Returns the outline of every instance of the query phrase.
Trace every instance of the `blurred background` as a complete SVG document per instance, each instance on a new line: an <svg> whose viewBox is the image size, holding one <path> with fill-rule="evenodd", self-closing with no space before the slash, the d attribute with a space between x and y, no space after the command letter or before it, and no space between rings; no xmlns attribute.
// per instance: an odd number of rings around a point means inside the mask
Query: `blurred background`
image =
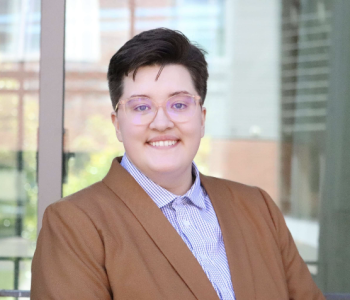
<svg viewBox="0 0 350 300"><path fill-rule="evenodd" d="M206 50L209 69L208 95L205 104L208 110L206 132L195 160L203 173L261 187L269 193L282 211L300 252L320 288L325 292L350 293L350 134L348 130L350 123L350 1L344 0L106 0L66 0L65 44L64 125L62 196L66 196L102 179L107 172L114 157L124 153L122 144L117 141L110 119L112 108L109 97L106 74L110 58L130 38L142 31L158 27L166 27L179 30ZM0 289L30 289L30 266L36 243L38 216L38 187L37 183L39 115L41 0L0 0Z"/></svg>

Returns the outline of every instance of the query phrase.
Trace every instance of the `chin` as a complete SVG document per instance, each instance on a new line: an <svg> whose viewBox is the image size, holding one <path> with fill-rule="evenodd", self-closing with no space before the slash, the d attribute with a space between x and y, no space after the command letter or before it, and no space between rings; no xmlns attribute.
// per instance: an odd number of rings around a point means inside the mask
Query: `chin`
<svg viewBox="0 0 350 300"><path fill-rule="evenodd" d="M164 159L162 160L157 160L149 162L149 168L152 172L163 173L175 173L180 170L185 168L183 164L179 164L175 159Z"/></svg>
<svg viewBox="0 0 350 300"><path fill-rule="evenodd" d="M150 166L150 170L154 171L152 172L163 173L170 173L175 172L181 168L180 166L177 166L171 163L167 163L169 164L159 164Z"/></svg>

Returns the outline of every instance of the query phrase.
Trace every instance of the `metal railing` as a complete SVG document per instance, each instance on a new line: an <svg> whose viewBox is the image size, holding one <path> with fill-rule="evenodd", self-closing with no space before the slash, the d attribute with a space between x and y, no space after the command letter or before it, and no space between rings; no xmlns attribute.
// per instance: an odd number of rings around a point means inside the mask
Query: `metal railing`
<svg viewBox="0 0 350 300"><path fill-rule="evenodd" d="M20 262L23 261L31 260L33 258L31 257L0 257L0 261L12 261L14 264L14 282L13 284L14 290L10 290L0 289L0 298L3 297L13 297L17 299L21 297L24 298L30 298L30 291L26 290L18 290L19 286L20 270Z"/></svg>
<svg viewBox="0 0 350 300"><path fill-rule="evenodd" d="M335 293L333 294L325 294L325 298L328 300L350 300L350 294L341 294Z"/></svg>
<svg viewBox="0 0 350 300"><path fill-rule="evenodd" d="M20 270L20 262L23 261L32 260L32 257L6 257L0 256L0 261L12 261L14 264L14 281L13 286L14 290L18 290L19 286ZM2 291L1 289L0 291Z"/></svg>
<svg viewBox="0 0 350 300"><path fill-rule="evenodd" d="M24 298L30 298L30 291L26 290L0 290L0 297L7 297Z"/></svg>
<svg viewBox="0 0 350 300"><path fill-rule="evenodd" d="M0 290L0 297L7 297L26 298L30 298L30 291L26 290ZM329 300L350 300L350 294L325 294L326 299Z"/></svg>

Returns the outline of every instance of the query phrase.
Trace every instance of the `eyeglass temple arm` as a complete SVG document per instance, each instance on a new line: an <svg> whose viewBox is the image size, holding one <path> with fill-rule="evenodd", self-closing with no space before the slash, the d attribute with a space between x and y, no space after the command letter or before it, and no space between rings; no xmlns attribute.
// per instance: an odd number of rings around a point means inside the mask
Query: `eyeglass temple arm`
<svg viewBox="0 0 350 300"><path fill-rule="evenodd" d="M122 100L118 101L118 103L116 105L114 110L117 111L119 104L124 104L125 102L125 100Z"/></svg>

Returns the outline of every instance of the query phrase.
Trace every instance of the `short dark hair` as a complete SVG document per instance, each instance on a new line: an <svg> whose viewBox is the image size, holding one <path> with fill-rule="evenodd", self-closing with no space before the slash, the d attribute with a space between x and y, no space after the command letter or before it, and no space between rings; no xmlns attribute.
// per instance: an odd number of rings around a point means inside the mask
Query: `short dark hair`
<svg viewBox="0 0 350 300"><path fill-rule="evenodd" d="M195 88L201 99L202 104L205 99L207 91L207 82L208 76L207 63L204 56L207 53L197 45L191 43L185 35L179 31L163 28L158 28L142 32L131 39L122 46L111 58L108 70L108 82L110 95L114 109L123 93L123 78L133 71L134 79L138 68L145 66L156 65L163 66L169 64L178 64L186 67L190 74Z"/></svg>

